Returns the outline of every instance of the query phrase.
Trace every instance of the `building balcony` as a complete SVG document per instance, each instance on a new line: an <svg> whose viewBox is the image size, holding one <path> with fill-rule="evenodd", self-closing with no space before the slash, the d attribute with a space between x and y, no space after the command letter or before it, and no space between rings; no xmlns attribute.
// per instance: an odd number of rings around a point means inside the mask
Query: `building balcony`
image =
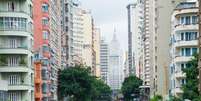
<svg viewBox="0 0 201 101"><path fill-rule="evenodd" d="M198 31L198 24L191 24L187 25L183 24L185 25L179 24L175 26L174 32L176 33L180 33L182 31L190 31L188 30L193 31Z"/></svg>
<svg viewBox="0 0 201 101"><path fill-rule="evenodd" d="M0 53L3 54L31 54L31 51L29 50L28 49L26 46L20 47L22 46L18 47L13 47L15 48L7 47L9 48L0 47Z"/></svg>
<svg viewBox="0 0 201 101"><path fill-rule="evenodd" d="M3 73L13 72L14 73L25 73L29 72L29 68L28 67L24 65L12 66L4 65L0 65L0 72Z"/></svg>
<svg viewBox="0 0 201 101"><path fill-rule="evenodd" d="M32 18L32 14L30 14L27 12L20 10L22 11L18 10L13 11L5 10L0 10L0 13L1 17L13 17L26 18L30 21L32 22L33 21Z"/></svg>
<svg viewBox="0 0 201 101"><path fill-rule="evenodd" d="M177 48L184 47L194 46L198 46L198 40L193 40L189 41L178 41L173 45Z"/></svg>
<svg viewBox="0 0 201 101"><path fill-rule="evenodd" d="M174 62L177 63L187 62L191 60L193 57L191 56L186 57L188 56L177 56L174 58Z"/></svg>
<svg viewBox="0 0 201 101"><path fill-rule="evenodd" d="M176 72L175 74L175 78L178 79L183 79L187 76L181 71L180 72Z"/></svg>
<svg viewBox="0 0 201 101"><path fill-rule="evenodd" d="M25 29L27 28L23 29L19 29L17 28L7 27L7 28L3 26L0 26L0 36L9 36L7 35L12 36L20 36L27 37L31 36L32 38L33 34L33 31L30 29Z"/></svg>
<svg viewBox="0 0 201 101"><path fill-rule="evenodd" d="M10 85L8 86L8 90L15 90L13 91L20 90L29 90L34 88L30 85L26 84L20 84L18 85Z"/></svg>
<svg viewBox="0 0 201 101"><path fill-rule="evenodd" d="M175 9L173 13L174 16L176 17L186 14L197 14L198 10L198 8L194 7L193 8L179 9Z"/></svg>

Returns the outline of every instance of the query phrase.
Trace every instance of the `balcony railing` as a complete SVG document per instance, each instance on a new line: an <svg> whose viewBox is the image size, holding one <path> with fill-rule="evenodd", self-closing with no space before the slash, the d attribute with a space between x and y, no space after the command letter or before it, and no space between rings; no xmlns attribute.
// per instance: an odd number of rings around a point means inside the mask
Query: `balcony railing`
<svg viewBox="0 0 201 101"><path fill-rule="evenodd" d="M12 10L3 9L3 11L1 8L0 12L5 13L14 13L12 12L17 13L23 13L31 17L33 16L33 15L22 10L16 10L12 11Z"/></svg>
<svg viewBox="0 0 201 101"><path fill-rule="evenodd" d="M28 47L23 45L16 46L12 47L14 46L8 46L4 45L6 46L0 46L0 49L28 49Z"/></svg>

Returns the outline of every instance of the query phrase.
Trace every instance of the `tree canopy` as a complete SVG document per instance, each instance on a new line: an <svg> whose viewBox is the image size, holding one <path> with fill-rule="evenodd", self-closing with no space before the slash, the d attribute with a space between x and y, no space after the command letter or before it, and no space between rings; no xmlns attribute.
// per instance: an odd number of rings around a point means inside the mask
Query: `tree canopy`
<svg viewBox="0 0 201 101"><path fill-rule="evenodd" d="M184 74L185 72L186 78L186 82L183 86L183 91L184 91L183 95L183 99L187 99L195 101L198 101L194 99L198 99L200 98L199 95L198 87L199 83L198 77L199 73L198 66L198 55L194 55L194 57L187 63L187 67L184 69L183 70Z"/></svg>
<svg viewBox="0 0 201 101"><path fill-rule="evenodd" d="M140 88L138 88L142 85L143 81L135 76L130 76L126 78L125 78L124 82L123 82L121 90L123 94L124 98L125 101L130 101L136 97L134 96L139 96L140 92Z"/></svg>
<svg viewBox="0 0 201 101"><path fill-rule="evenodd" d="M81 101L79 100L86 101L97 101L97 99L102 98L102 99L107 98L109 99L111 97L111 92L110 87L100 80L99 80L95 77L91 75L90 70L82 66L76 65L77 66L67 68L67 69L62 70L59 74L59 91L60 98L67 97L67 96L72 98L71 99L74 101ZM111 100L107 100L109 101Z"/></svg>

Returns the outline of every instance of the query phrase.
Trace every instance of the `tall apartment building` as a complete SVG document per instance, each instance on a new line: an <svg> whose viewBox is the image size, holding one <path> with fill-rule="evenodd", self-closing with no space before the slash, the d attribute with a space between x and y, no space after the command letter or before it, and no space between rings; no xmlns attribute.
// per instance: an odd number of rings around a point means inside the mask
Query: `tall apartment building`
<svg viewBox="0 0 201 101"><path fill-rule="evenodd" d="M93 30L92 29L92 17L90 11L84 10L82 11L83 17L83 34L84 32L83 39L83 54L82 52L83 56L83 64L87 66L92 67L92 62L93 56L92 51L93 53L92 44L93 44L92 41Z"/></svg>
<svg viewBox="0 0 201 101"><path fill-rule="evenodd" d="M8 100L11 101L34 101L34 74L32 46L33 44L33 29L32 10L33 4L32 0L12 1L14 0L1 0L0 3L0 80L4 80L7 81L8 85Z"/></svg>
<svg viewBox="0 0 201 101"><path fill-rule="evenodd" d="M134 35L133 31L134 19L134 11L135 5L134 4L130 4L127 6L128 14L128 60L129 74L135 74L134 59L134 52L133 45L134 47L133 43L134 45L133 40L133 33Z"/></svg>
<svg viewBox="0 0 201 101"><path fill-rule="evenodd" d="M100 74L101 78L104 82L108 84L109 83L108 79L109 73L108 75L109 67L109 48L108 44L104 38L101 38L100 49Z"/></svg>
<svg viewBox="0 0 201 101"><path fill-rule="evenodd" d="M110 86L112 90L120 90L124 79L123 76L123 54L120 48L120 44L118 40L117 39L116 34L114 31L114 35L112 40L109 46L109 66L108 70L109 68L108 74L109 82L109 86Z"/></svg>
<svg viewBox="0 0 201 101"><path fill-rule="evenodd" d="M61 50L60 37L61 33L60 26L60 1L55 1L39 0L35 0L33 1L34 7L33 12L34 24L34 40L35 38L34 44L35 60L40 60L42 64L42 85L41 85L43 96L42 100L45 101L57 101L57 73L58 71L61 67L61 58L60 60L61 53L60 55Z"/></svg>
<svg viewBox="0 0 201 101"><path fill-rule="evenodd" d="M142 77L142 73L143 55L143 49L142 38L144 31L144 5L142 0L137 0L134 4L130 4L127 6L128 14L128 47L128 54L129 68L130 74L134 74L138 77Z"/></svg>
<svg viewBox="0 0 201 101"><path fill-rule="evenodd" d="M184 73L182 73L182 69L188 67L187 62L191 60L193 54L198 52L198 19L199 19L197 14L198 12L198 3L194 1L194 3L192 0L190 1L182 2L177 5L172 15L172 25L171 44L171 52L170 50L171 56L171 60L170 71L171 75L170 80L170 90L171 95L177 96L181 96L183 92L181 87L186 82Z"/></svg>
<svg viewBox="0 0 201 101"><path fill-rule="evenodd" d="M94 67L95 71L95 75L98 77L100 77L100 44L101 38L100 40L101 32L100 28L96 28L98 27L94 28L93 39L93 45L94 43L93 47L94 46L93 50L95 51L95 59L96 57L95 62L95 69Z"/></svg>
<svg viewBox="0 0 201 101"><path fill-rule="evenodd" d="M145 0L144 3L144 26L145 28L143 38L143 50L144 48L143 53L144 51L143 57L143 61L144 65L143 70L143 78L144 84L142 85L148 86L150 87L150 91L153 91L153 82L154 82L153 78L154 74L153 75L154 67L153 69L154 63L153 56L154 56L153 54L154 50L152 50L154 46L152 45L154 45L154 41L153 38L154 40L155 28L154 30L155 25L156 25L154 21L155 13L154 6L155 8L155 2L157 1L153 0Z"/></svg>

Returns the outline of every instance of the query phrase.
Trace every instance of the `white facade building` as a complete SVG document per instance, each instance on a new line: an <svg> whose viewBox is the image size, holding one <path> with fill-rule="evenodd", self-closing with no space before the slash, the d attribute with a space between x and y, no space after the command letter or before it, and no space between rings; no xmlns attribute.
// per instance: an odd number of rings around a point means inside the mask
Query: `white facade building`
<svg viewBox="0 0 201 101"><path fill-rule="evenodd" d="M101 78L104 82L108 84L109 83L108 78L109 80L108 74L109 76L108 72L109 68L109 48L108 44L105 39L102 38L101 40L100 47L100 72Z"/></svg>
<svg viewBox="0 0 201 101"><path fill-rule="evenodd" d="M120 44L117 39L116 36L115 32L112 40L109 46L109 86L110 86L112 90L117 90L121 89L121 86L124 79L123 76L124 78L123 73L123 54L120 48Z"/></svg>
<svg viewBox="0 0 201 101"><path fill-rule="evenodd" d="M8 87L8 100L11 101L34 101L34 78L33 55L32 51L33 43L33 23L32 14L33 4L32 0L1 0L0 3L0 80L4 80L7 81Z"/></svg>
<svg viewBox="0 0 201 101"><path fill-rule="evenodd" d="M192 2L192 0L188 2L182 2L179 4L177 6L174 11L172 15L172 25L171 44L171 52L170 50L171 56L171 60L170 71L171 75L170 82L170 86L171 94L175 96L181 96L183 92L181 87L186 82L184 73L182 73L182 69L188 67L187 62L191 60L193 54L198 52L198 15L197 17L198 9L198 5L196 2Z"/></svg>

